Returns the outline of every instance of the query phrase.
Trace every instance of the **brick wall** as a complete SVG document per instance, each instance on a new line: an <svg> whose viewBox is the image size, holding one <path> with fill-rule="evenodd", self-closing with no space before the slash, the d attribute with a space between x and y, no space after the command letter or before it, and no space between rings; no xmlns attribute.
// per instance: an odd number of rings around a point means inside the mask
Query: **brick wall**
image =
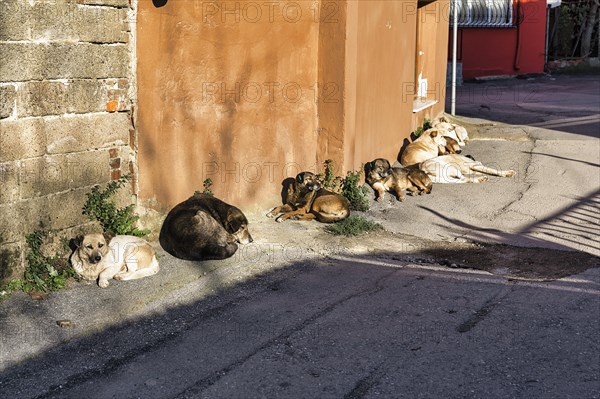
<svg viewBox="0 0 600 399"><path fill-rule="evenodd" d="M134 54L134 12L129 0L0 0L0 281L19 276L23 272L26 247L24 237L37 229L52 230L55 236L71 236L93 228L81 213L86 194L94 184L104 183L136 170L135 132L132 125L132 105L135 95L132 66ZM124 196L124 201L131 202L133 187Z"/></svg>

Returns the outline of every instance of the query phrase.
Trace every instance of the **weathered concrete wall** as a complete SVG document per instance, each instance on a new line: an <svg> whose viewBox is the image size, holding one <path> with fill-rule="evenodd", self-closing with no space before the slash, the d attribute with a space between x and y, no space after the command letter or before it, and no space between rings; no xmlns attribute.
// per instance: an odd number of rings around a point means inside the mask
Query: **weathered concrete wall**
<svg viewBox="0 0 600 399"><path fill-rule="evenodd" d="M94 184L105 183L135 169L134 134L131 123L132 83L132 41L133 11L128 0L40 0L34 1L0 0L0 147L0 279L16 277L23 271L26 247L23 237L37 229L53 230L56 236L70 236L87 222L81 211L87 193Z"/></svg>

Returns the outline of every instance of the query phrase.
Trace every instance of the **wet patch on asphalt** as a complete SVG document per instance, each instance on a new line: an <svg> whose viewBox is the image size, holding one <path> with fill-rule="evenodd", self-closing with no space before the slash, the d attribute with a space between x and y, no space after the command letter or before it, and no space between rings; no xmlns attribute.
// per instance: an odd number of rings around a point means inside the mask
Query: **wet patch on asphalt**
<svg viewBox="0 0 600 399"><path fill-rule="evenodd" d="M415 263L439 264L453 269L472 269L486 271L492 274L513 278L541 280L554 280L581 273L589 269L600 267L600 258L583 252L568 251L540 248L519 247L497 244L462 244L442 242L431 242L425 245L421 244L418 251L384 256L388 258Z"/></svg>

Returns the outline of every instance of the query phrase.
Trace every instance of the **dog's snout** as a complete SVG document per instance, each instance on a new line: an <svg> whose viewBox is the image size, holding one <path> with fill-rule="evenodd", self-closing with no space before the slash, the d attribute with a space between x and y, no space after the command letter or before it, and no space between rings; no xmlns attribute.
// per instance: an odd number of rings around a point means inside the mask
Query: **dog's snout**
<svg viewBox="0 0 600 399"><path fill-rule="evenodd" d="M94 261L99 262L101 260L101 256L97 255L94 257Z"/></svg>

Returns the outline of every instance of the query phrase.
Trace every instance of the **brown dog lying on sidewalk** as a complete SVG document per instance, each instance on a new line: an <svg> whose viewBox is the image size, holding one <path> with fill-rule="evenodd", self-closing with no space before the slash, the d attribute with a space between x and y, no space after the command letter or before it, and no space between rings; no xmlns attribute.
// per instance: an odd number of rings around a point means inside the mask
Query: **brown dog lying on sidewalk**
<svg viewBox="0 0 600 399"><path fill-rule="evenodd" d="M320 183L316 175L310 172L303 172L297 175L294 181L290 183L284 197L284 205L275 208L266 215L272 218L282 214L275 220L281 222L290 218L297 220L311 220L316 218L319 222L328 223L336 222L344 219L348 217L350 213L349 209L350 205L349 201L341 195L322 188Z"/></svg>
<svg viewBox="0 0 600 399"><path fill-rule="evenodd" d="M432 181L426 173L414 167L410 168L392 168L388 160L379 158L365 164L365 180L373 189L377 193L376 198L377 201L382 201L386 191L393 192L398 201L404 201L405 197L404 190L407 190L412 196L424 193L430 194L432 187Z"/></svg>
<svg viewBox="0 0 600 399"><path fill-rule="evenodd" d="M158 273L159 267L153 247L145 240L136 236L122 235L113 236L108 234L90 234L76 238L73 242L77 246L70 259L72 265L77 274L83 279L93 281L98 280L98 285L102 288L108 287L110 279L123 280L129 280L138 279Z"/></svg>
<svg viewBox="0 0 600 399"><path fill-rule="evenodd" d="M177 205L170 211L162 225L159 239L162 247L169 253L178 258L186 260L197 260L224 259L232 256L238 249L238 243L245 244L253 241L248 229L248 220L240 209L228 204L213 196L201 193L197 193L187 200Z"/></svg>

